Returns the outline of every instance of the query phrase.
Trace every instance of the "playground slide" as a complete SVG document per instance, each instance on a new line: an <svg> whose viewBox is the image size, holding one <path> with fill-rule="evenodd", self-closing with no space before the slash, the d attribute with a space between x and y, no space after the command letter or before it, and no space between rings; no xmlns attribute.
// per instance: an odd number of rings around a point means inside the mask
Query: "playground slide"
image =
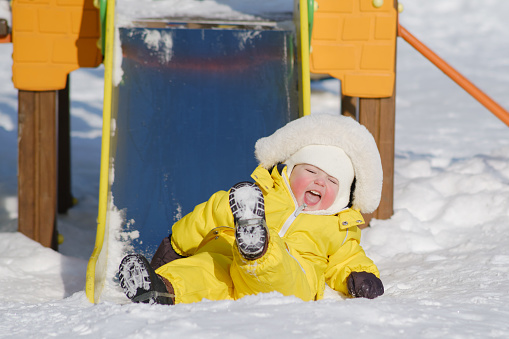
<svg viewBox="0 0 509 339"><path fill-rule="evenodd" d="M114 27L114 1L108 1L105 44L105 95L98 226L95 248L88 265L86 290L88 299L95 303L101 301L128 302L119 288L116 274L121 258L129 252L141 253L150 258L163 238L169 235L172 224L220 189L227 189L238 181L250 180L250 174L255 167L254 146L257 139L270 134L288 122L298 117L299 105L297 55L294 32L246 22L240 27L234 25L221 29L176 27L167 21L161 21L159 29L139 22L136 27Z"/></svg>
<svg viewBox="0 0 509 339"><path fill-rule="evenodd" d="M171 225L216 191L228 188L236 182L250 180L250 174L256 165L253 153L256 140L271 133L298 116L310 114L310 69L320 73L333 75L342 81L342 89L346 95L377 98L391 96L394 85L394 67L396 31L396 13L392 3L374 4L362 1L346 7L334 0L321 0L317 7L312 0L295 0L293 18L295 29L286 30L266 22L219 22L211 30L210 19L206 24L194 19L192 29L182 21L138 21L132 27L114 27L114 0L108 0L106 11L101 7L101 19L106 12L105 65L105 97L98 228L96 245L87 270L87 296L92 303L101 300L126 301L115 280L118 265L123 255L133 251L151 257L162 239L171 232ZM338 25L352 16L357 19L348 21L348 34L330 34L329 24ZM344 53L358 56L358 63L341 57ZM362 28L380 20L374 32ZM317 18L311 35L313 16Z"/></svg>

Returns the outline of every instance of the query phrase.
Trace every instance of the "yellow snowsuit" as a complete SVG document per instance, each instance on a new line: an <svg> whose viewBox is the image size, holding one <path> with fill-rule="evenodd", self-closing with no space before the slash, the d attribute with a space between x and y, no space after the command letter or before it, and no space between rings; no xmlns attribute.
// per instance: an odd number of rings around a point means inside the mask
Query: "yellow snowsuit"
<svg viewBox="0 0 509 339"><path fill-rule="evenodd" d="M172 245L175 251L186 258L175 260L157 269L156 273L168 279L175 289L175 303L185 303L198 302L205 298L211 300L239 299L243 296L263 292L277 291L285 295L294 295L306 301L322 299L326 283L337 291L347 294L346 280L351 271L364 271L372 273L379 277L378 269L366 255L360 245L360 231L357 225L364 223L361 213L352 209L346 209L335 215L314 215L299 211L290 189L285 167L280 173L276 165L271 173L259 165L251 175L263 192L265 203L266 222L270 232L270 240L266 254L258 260L250 261L246 260L238 253L234 239L234 220L230 209L228 191L218 191L206 202L199 205L190 213L172 226Z"/></svg>

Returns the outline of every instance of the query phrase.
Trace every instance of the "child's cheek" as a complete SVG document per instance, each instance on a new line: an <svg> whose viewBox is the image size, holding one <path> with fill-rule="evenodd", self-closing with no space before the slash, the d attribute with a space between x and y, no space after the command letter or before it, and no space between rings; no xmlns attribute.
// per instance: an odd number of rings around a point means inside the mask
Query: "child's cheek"
<svg viewBox="0 0 509 339"><path fill-rule="evenodd" d="M305 190L306 185L305 187L303 180L294 180L290 183L290 187L291 189L293 194L297 200L300 206L301 205L303 201L303 197Z"/></svg>
<svg viewBox="0 0 509 339"><path fill-rule="evenodd" d="M327 193L323 200L323 203L322 208L325 209L329 208L334 202L338 192L337 186L328 185L327 189Z"/></svg>

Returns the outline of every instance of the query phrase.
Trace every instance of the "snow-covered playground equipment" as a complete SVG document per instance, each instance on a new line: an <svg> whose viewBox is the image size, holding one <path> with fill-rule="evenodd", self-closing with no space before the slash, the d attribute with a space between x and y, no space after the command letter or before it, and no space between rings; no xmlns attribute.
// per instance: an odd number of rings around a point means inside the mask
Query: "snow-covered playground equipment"
<svg viewBox="0 0 509 339"><path fill-rule="evenodd" d="M310 54L308 27L308 1L297 2L293 19L296 29L281 29L276 21L231 23L189 19L185 21L168 18L148 22L138 21L131 27L118 27L120 41L111 42L106 34L106 84L112 84L111 104L105 103L100 205L96 247L90 261L87 276L87 295L91 301L97 301L112 282L118 260L127 251L141 252L151 257L162 238L171 232L171 224L219 189L228 188L232 183L249 179L249 175L256 164L252 154L255 140L272 132L300 114L309 114L309 71L328 73L343 80L345 94L370 99L374 109L369 115L386 115L387 128L381 129L375 122L376 136L391 140L394 111L395 48L397 12L391 3L377 7L365 3L345 9L349 12L338 15L337 1L324 1L314 14L312 45L317 50ZM327 31L331 21L324 26L321 17L333 14L337 26L345 17L362 15L364 19L348 21L349 34L332 39ZM120 66L114 64L119 58L108 59L108 47L120 43L122 51L122 81L116 77ZM376 22L379 15L387 19L372 32L363 28L366 23ZM392 193L384 208L377 217L389 217L392 213ZM388 177L392 177L392 152L388 162ZM345 39L350 41L351 48L343 49ZM357 54L362 55L362 63L354 62ZM367 114L362 111L361 116L368 122ZM111 28L108 16L106 32ZM115 127L108 126L109 121L115 121ZM105 112L111 106L111 117Z"/></svg>
<svg viewBox="0 0 509 339"><path fill-rule="evenodd" d="M13 43L13 83L19 90L19 231L47 246L57 248L56 212L65 212L71 205L69 158L69 112L68 73L80 67L97 67L102 61L105 66L105 79L100 187L96 244L88 265L86 287L87 297L92 302L99 301L106 285L114 280L115 260L128 249L151 255L161 239L171 231L171 224L215 191L247 178L255 165L253 150L255 140L270 133L292 119L310 112L310 73L326 74L341 80L342 99L341 113L357 119L370 130L378 144L384 169L384 185L379 210L365 218L387 219L392 215L394 152L396 39L399 34L509 126L509 113L443 61L398 24L397 1L384 0L296 0L291 27L278 25L277 19L252 22L221 22L192 18L169 18L139 21L127 27L115 26L115 0L47 0L41 1L13 0L13 32L0 41Z"/></svg>

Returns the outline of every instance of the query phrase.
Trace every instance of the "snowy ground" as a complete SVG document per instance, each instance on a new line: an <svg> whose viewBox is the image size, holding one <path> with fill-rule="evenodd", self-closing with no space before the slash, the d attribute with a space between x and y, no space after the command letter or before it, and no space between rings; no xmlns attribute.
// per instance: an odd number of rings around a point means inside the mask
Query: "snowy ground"
<svg viewBox="0 0 509 339"><path fill-rule="evenodd" d="M369 256L378 264L386 290L385 295L375 300L342 299L331 293L326 300L305 303L295 298L272 294L253 296L237 301L206 302L172 307L140 305L90 304L84 294L86 262L94 246L98 192L103 79L102 68L78 70L71 75L72 114L72 155L73 193L79 202L67 215L59 217L59 229L65 238L60 253L44 248L16 232L17 218L16 176L17 158L17 93L10 82L12 45L0 44L0 337L18 338L71 337L139 338L144 337L201 338L206 337L237 338L279 337L326 338L339 336L361 338L397 337L406 338L453 338L509 337L509 138L509 129L403 41L399 39L398 56L395 188L395 215L389 220L374 220L371 228L363 231L362 243ZM474 0L407 0L400 18L403 25L508 110L509 74L509 2L505 0L487 0L480 3ZM334 80L314 85L312 104L314 112L338 110L338 84ZM246 1L216 1L217 5L239 4L235 10L245 12ZM183 0L166 0L176 5ZM211 0L202 3L215 6Z"/></svg>

